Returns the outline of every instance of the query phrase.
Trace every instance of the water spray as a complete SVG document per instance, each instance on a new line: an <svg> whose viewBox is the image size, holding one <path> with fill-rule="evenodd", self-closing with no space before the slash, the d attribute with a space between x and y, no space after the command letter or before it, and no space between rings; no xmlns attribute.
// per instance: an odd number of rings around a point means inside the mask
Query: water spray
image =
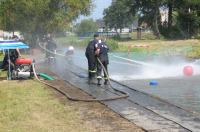
<svg viewBox="0 0 200 132"><path fill-rule="evenodd" d="M175 64L171 63L163 64L165 65L158 63L148 63L140 61L134 60L119 56L111 54L110 55L116 58L130 62L132 62L131 65L134 65L143 68L142 76L138 75L134 75L134 76L130 78L135 79L154 78L171 77L179 76L183 76L183 75L188 77L191 76L195 75L200 74L200 69L198 65L197 65L200 61L200 60L197 60L193 62L189 63L185 61L181 61L179 64L177 59L174 61L176 62Z"/></svg>
<svg viewBox="0 0 200 132"><path fill-rule="evenodd" d="M110 54L112 56L116 58L117 58L131 62L141 65L143 65L151 67L158 67L155 65L149 64L144 62L130 59L122 57L116 55Z"/></svg>
<svg viewBox="0 0 200 132"><path fill-rule="evenodd" d="M46 82L40 80L37 75L36 72L35 68L35 64L34 63L32 64L34 75L37 80L38 81L44 84L53 88L58 91L64 95L69 99L75 101L83 101L87 102L102 101L107 101L119 99L126 98L129 96L128 93L125 92L114 88L115 87L112 87L110 80L108 76L108 73L106 72L107 77L108 77L109 85L111 86L112 90L113 93L117 95L117 97L113 97L100 99L84 99L72 97L68 94L67 93L62 91L58 88L57 87ZM61 54L55 53L43 47L39 44L40 47L46 51L59 56L66 57L66 56ZM99 59L98 60L99 62L102 66L105 71L105 68ZM77 87L75 86L69 82L73 87ZM120 92L123 95L119 95Z"/></svg>

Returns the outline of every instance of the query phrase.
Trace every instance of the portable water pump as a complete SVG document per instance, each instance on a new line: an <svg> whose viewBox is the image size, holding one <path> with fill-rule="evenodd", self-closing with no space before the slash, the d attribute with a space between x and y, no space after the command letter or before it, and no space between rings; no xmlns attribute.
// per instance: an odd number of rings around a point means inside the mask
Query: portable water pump
<svg viewBox="0 0 200 132"><path fill-rule="evenodd" d="M33 60L29 58L18 58L17 60L16 58L15 66L13 70L11 72L11 78L15 80L16 79L25 79L30 78L34 76L33 72L33 68L32 66Z"/></svg>

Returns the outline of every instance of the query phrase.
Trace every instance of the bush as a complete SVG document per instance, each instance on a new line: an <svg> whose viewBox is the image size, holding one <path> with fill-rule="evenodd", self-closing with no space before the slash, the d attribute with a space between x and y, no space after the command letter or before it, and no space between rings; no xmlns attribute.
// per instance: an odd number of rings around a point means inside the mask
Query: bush
<svg viewBox="0 0 200 132"><path fill-rule="evenodd" d="M62 37L56 38L56 41L58 45L67 46L68 45L72 45L76 47L85 47L87 45L91 38L81 39L76 36L69 36L65 37Z"/></svg>
<svg viewBox="0 0 200 132"><path fill-rule="evenodd" d="M141 32L141 39L144 40L155 40L156 38L156 36L152 33L154 32ZM133 39L137 39L135 40L139 39L137 37L137 32L136 31L131 33L131 38Z"/></svg>
<svg viewBox="0 0 200 132"><path fill-rule="evenodd" d="M165 27L161 28L161 30L160 31L163 36L168 39L178 39L185 38L185 36L183 32L176 26L175 26L168 28L163 28Z"/></svg>
<svg viewBox="0 0 200 132"><path fill-rule="evenodd" d="M195 39L199 39L200 41L200 35L199 33L196 37L195 35Z"/></svg>
<svg viewBox="0 0 200 132"><path fill-rule="evenodd" d="M110 51L113 51L118 49L119 47L118 42L112 39L108 39L107 38L106 43L108 46ZM78 42L77 45L80 47L86 47L88 43L92 40L94 39L91 38L88 38L84 39Z"/></svg>
<svg viewBox="0 0 200 132"><path fill-rule="evenodd" d="M76 33L79 35L77 36L83 37L87 37L92 36L94 32L97 32L98 28L97 23L92 19L85 19L83 20L75 26L78 27L76 29Z"/></svg>
<svg viewBox="0 0 200 132"><path fill-rule="evenodd" d="M119 47L118 42L112 39L109 39L105 42L108 44L110 51L113 51L118 49Z"/></svg>
<svg viewBox="0 0 200 132"><path fill-rule="evenodd" d="M187 57L192 58L196 58L194 59L200 58L200 47L197 47L196 46L192 47L192 50L187 53Z"/></svg>
<svg viewBox="0 0 200 132"><path fill-rule="evenodd" d="M87 44L94 38L90 38L78 39L78 37L60 37L62 38L57 38L56 41L59 45L65 46L68 45L72 45L76 47L82 47L82 48L87 46ZM112 39L107 39L106 43L108 44L109 48L111 51L116 50L119 48L118 42Z"/></svg>

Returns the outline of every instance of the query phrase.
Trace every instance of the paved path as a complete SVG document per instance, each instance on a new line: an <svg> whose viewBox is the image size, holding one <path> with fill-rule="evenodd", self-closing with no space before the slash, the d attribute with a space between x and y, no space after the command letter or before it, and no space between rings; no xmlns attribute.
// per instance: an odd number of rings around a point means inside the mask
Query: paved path
<svg viewBox="0 0 200 132"><path fill-rule="evenodd" d="M112 82L115 88L126 91L130 94L130 97L126 99L120 99L120 100L101 102L103 103L113 110L118 113L125 118L132 122L148 131L167 131L165 132L172 131L172 132L179 131L192 131L196 132L200 131L200 119L199 115L194 114L180 108L176 106L144 93L129 88L114 82ZM57 64L59 68L52 67L54 71L58 74L64 79L83 90L91 95L96 98L105 98L113 96L117 96L116 95L103 86L99 87L95 85L88 85L87 83L86 72L82 69L71 65L65 64L65 68L60 67L59 62Z"/></svg>

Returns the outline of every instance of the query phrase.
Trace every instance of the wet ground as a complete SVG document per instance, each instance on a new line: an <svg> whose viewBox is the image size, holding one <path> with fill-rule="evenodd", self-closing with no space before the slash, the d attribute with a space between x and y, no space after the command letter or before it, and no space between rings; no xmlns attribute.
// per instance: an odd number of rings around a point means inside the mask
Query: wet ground
<svg viewBox="0 0 200 132"><path fill-rule="evenodd" d="M60 99L60 101L66 105L69 105L76 108L76 109L80 114L83 124L81 125L85 126L88 132L134 132L144 132L141 128L130 122L126 119L123 118L118 114L112 111L104 105L98 102L94 102L74 101L68 100L67 98L58 92L52 90L55 95ZM47 73L55 78L57 80L51 81L46 81L50 84L56 86L60 90L67 93L71 96L75 98L89 99L93 98L91 96L87 94L83 91L76 87L66 82L67 81L60 80L60 77L47 69L40 69L39 67L38 72L43 72Z"/></svg>
<svg viewBox="0 0 200 132"><path fill-rule="evenodd" d="M192 64L196 61L187 60L182 57L178 56L168 56L162 57L158 56L148 57L150 56L142 57L138 56L136 57L132 56L132 58L128 55L121 53L115 53L117 56L110 55L109 73L111 78L138 90L157 96L166 100L174 104L176 104L192 111L200 112L200 89L199 85L200 79L200 66L198 63ZM87 69L87 61L84 55L84 51L76 49L74 54L69 62L84 69ZM183 72L183 68L187 65L192 65L194 69L193 76L185 76ZM151 81L155 81L159 85L151 86L150 84ZM125 58L119 58L123 56ZM129 57L131 59L125 59Z"/></svg>
<svg viewBox="0 0 200 132"><path fill-rule="evenodd" d="M192 77L183 77L158 79L154 79L158 84L155 86L153 86L149 84L152 80L151 79L141 80L134 80L122 81L122 83L132 87L133 88L150 94L155 95L163 99L167 100L172 103L182 107L191 111L195 111L200 112L200 89L199 84L200 80L200 76L194 76Z"/></svg>
<svg viewBox="0 0 200 132"><path fill-rule="evenodd" d="M141 68L141 63L145 65L149 65L149 63L140 62L133 62L138 64L137 65L123 61L117 61L115 62L119 64L111 68L115 68L122 69L117 71L119 75L117 79L121 81L124 85L126 83L131 86L129 88L120 84L113 82L113 85L119 89L128 92L130 96L126 99L106 102L102 102L113 110L121 115L125 118L134 123L135 123L141 127L145 128L145 130L164 131L196 131L200 130L199 122L200 118L198 114L193 114L188 111L174 105L164 101L154 96L151 96L142 92L135 90L134 86L138 86L145 83L141 81L151 81L147 79L143 79L139 78L140 82L135 79L130 77L130 72L132 72L137 75L142 72L138 72ZM73 56L65 58L57 58L56 65L50 66L50 69L56 72L62 79L66 80L80 88L96 98L104 98L113 96L117 96L109 90L108 92L105 88L101 88L96 86L91 86L87 84L87 73L84 67L87 67L86 63L84 63L84 55L82 50ZM116 70L110 69L111 76L116 73ZM136 81L140 85L131 84L130 81ZM174 77L165 77L166 81L170 78L174 79ZM122 71L129 71L127 75ZM179 83L176 80L173 84ZM111 62L113 62L116 60L111 59ZM129 65L132 67L128 69ZM120 73L124 74L123 77ZM132 71L131 68L135 68ZM134 70L138 69L136 72Z"/></svg>
<svg viewBox="0 0 200 132"><path fill-rule="evenodd" d="M108 107L124 117L125 118L132 122L148 131L196 131L200 130L200 124L199 126L200 117L197 113L197 115L183 109L160 99L154 96L140 92L130 87L127 87L115 82L111 82L113 87L126 92L129 93L129 97L125 99L116 100L110 101L102 101ZM61 76L61 78L68 81L94 97L99 99L116 97L116 94L120 96L119 92L118 94L109 89L108 86L103 85L100 87L96 85L92 85L87 83L87 78L86 71L77 66L73 66L68 63L65 63L65 69L56 68L55 72ZM59 65L59 59L57 59L57 65ZM66 61L61 60L62 64Z"/></svg>

